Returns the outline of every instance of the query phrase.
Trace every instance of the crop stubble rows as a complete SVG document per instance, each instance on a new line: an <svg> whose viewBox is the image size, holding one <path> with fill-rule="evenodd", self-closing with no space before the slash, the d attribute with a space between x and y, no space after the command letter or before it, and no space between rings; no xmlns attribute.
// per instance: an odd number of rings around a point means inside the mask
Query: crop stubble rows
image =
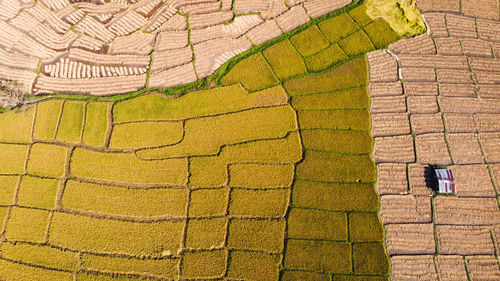
<svg viewBox="0 0 500 281"><path fill-rule="evenodd" d="M288 0L258 1L234 0L166 0L80 1L60 0L32 1L4 0L0 5L0 79L14 80L29 94L74 94L106 96L133 92L147 87L156 88L178 86L206 78L232 57L278 36L321 16L350 4L350 0Z"/></svg>
<svg viewBox="0 0 500 281"><path fill-rule="evenodd" d="M392 278L398 280L498 280L500 276L498 261L500 212L498 201L498 184L500 179L498 173L499 121L499 38L500 3L495 0L473 1L436 1L420 0L417 5L424 13L429 29L428 33L390 45L388 52L382 51L369 55L371 82L373 133L375 140L374 158L378 165L378 190L381 195L381 217L387 232L387 248L392 264ZM446 165L454 172L457 196L441 196L430 190L429 178L432 172L428 165Z"/></svg>

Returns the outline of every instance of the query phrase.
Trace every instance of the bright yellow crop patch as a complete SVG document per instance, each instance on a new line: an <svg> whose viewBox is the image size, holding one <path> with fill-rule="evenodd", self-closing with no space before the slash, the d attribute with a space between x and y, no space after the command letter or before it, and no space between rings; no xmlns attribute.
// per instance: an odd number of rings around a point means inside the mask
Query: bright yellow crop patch
<svg viewBox="0 0 500 281"><path fill-rule="evenodd" d="M173 159L153 161L144 161L137 158L132 154L120 153L104 153L78 148L73 152L71 164L71 175L92 179L123 183L146 184L169 185L182 185L186 183L188 174L187 169L187 159Z"/></svg>
<svg viewBox="0 0 500 281"><path fill-rule="evenodd" d="M58 100L53 99L47 101L41 102L37 104L37 108L35 124L34 129L34 138L36 139L51 140L55 138L58 122L59 124L59 119L62 108L63 100Z"/></svg>
<svg viewBox="0 0 500 281"><path fill-rule="evenodd" d="M339 44L343 51L349 56L353 56L369 52L375 50L375 48L367 34L362 30L360 30L348 37L340 41Z"/></svg>
<svg viewBox="0 0 500 281"><path fill-rule="evenodd" d="M302 153L299 134L296 132L292 132L282 139L261 140L226 146L222 147L219 156L199 157L191 158L190 165L190 185L200 187L215 187L220 186L226 182L228 177L227 172L227 167L229 163L248 162L279 163L297 163L302 157Z"/></svg>
<svg viewBox="0 0 500 281"><path fill-rule="evenodd" d="M92 270L96 270L116 272L140 274L142 273L149 274L161 277L173 278L177 277L177 267L179 262L178 259L167 258L159 259L144 259L120 257L95 255L89 254L82 254L81 261L82 267Z"/></svg>
<svg viewBox="0 0 500 281"><path fill-rule="evenodd" d="M350 237L352 241L359 242L367 242L382 241L384 237L383 228L381 221L377 214L378 213L350 213L349 216L349 227Z"/></svg>
<svg viewBox="0 0 500 281"><path fill-rule="evenodd" d="M9 259L26 263L42 266L64 270L78 270L78 254L75 252L65 251L47 246L40 246L28 244L23 244L19 243L17 244L3 243L0 248L3 256Z"/></svg>
<svg viewBox="0 0 500 281"><path fill-rule="evenodd" d="M224 246L227 224L228 223L226 218L213 218L211 219L193 219L189 220L187 228L186 243L186 248L201 249L205 249L220 248Z"/></svg>
<svg viewBox="0 0 500 281"><path fill-rule="evenodd" d="M283 247L285 224L285 220L275 220L271 221L265 220L249 220L233 219L230 223L229 228L228 247L232 249L249 250L279 253Z"/></svg>
<svg viewBox="0 0 500 281"><path fill-rule="evenodd" d="M283 274L283 280L308 280L327 281L331 281L330 276L326 274L322 274L314 272L299 271L293 270L285 270ZM364 280L365 277L361 277L364 279L357 279L355 280L358 281ZM345 281L345 280L337 278L336 277L337 280L341 280ZM349 281L354 281L355 279L349 279ZM338 276L341 278L344 276ZM346 277L351 278L351 276Z"/></svg>
<svg viewBox="0 0 500 281"><path fill-rule="evenodd" d="M73 276L71 273L52 270L20 264L3 260L0 260L0 278L5 280L20 281L30 280L45 281L52 281L56 280L65 281L73 281Z"/></svg>
<svg viewBox="0 0 500 281"><path fill-rule="evenodd" d="M283 217L288 208L289 202L290 190L285 189L263 190L234 189L231 193L231 201L229 207L229 213L230 215L246 217L258 217L262 218L275 217Z"/></svg>
<svg viewBox="0 0 500 281"><path fill-rule="evenodd" d="M295 182L293 189L294 190L292 200L293 205L299 207L322 209L334 211L349 211L374 212L378 210L379 198L376 192L373 184L344 184L324 183L299 180Z"/></svg>
<svg viewBox="0 0 500 281"><path fill-rule="evenodd" d="M321 22L317 25L325 37L331 42L336 42L341 39L346 37L358 29L359 27L349 15L345 13ZM339 28L340 25L343 28Z"/></svg>
<svg viewBox="0 0 500 281"><path fill-rule="evenodd" d="M316 110L312 111L298 111L298 118L301 129L332 129L355 130L370 130L371 124L370 113L366 110Z"/></svg>
<svg viewBox="0 0 500 281"><path fill-rule="evenodd" d="M294 163L299 162L302 158L302 153L299 132L291 132L284 138L279 139L261 140L233 145L223 147L219 157L225 159L229 162L254 162L277 163Z"/></svg>
<svg viewBox="0 0 500 281"><path fill-rule="evenodd" d="M338 44L335 44L322 51L314 55L307 57L305 60L308 70L314 72L318 72L326 69L331 67L336 64L349 58L339 46Z"/></svg>
<svg viewBox="0 0 500 281"><path fill-rule="evenodd" d="M374 182L376 179L375 164L369 155L341 155L322 152L310 151L306 151L306 156L304 161L297 165L297 177L311 180L333 182Z"/></svg>
<svg viewBox="0 0 500 281"><path fill-rule="evenodd" d="M56 178L64 176L65 170L67 151L65 147L55 145L47 144L37 143L32 146L30 153L28 164L28 173L34 175L48 177L52 177Z"/></svg>
<svg viewBox="0 0 500 281"><path fill-rule="evenodd" d="M193 190L190 196L189 213L189 217L201 217L216 216L220 216L224 215L227 207L229 190L228 188L220 188L218 189L205 189Z"/></svg>
<svg viewBox="0 0 500 281"><path fill-rule="evenodd" d="M153 216L176 217L180 217L185 216L188 197L188 189L156 188L152 189L130 188L106 185L101 185L70 180L67 182L62 200L62 204L65 208L109 214L119 215L149 217Z"/></svg>
<svg viewBox="0 0 500 281"><path fill-rule="evenodd" d="M50 209L54 208L57 191L59 187L59 180L50 179L26 176L22 179L18 194L18 204L22 206Z"/></svg>
<svg viewBox="0 0 500 281"><path fill-rule="evenodd" d="M348 231L347 226L347 215L344 213L337 213L319 210L315 210L292 208L290 211L288 219L288 237L292 238L311 239L320 239L340 241L341 240L347 240L347 235Z"/></svg>
<svg viewBox="0 0 500 281"><path fill-rule="evenodd" d="M49 217L49 212L35 209L20 208L15 207L11 211L9 219L6 228L6 236L9 241L23 241L41 243L44 241Z"/></svg>
<svg viewBox="0 0 500 281"><path fill-rule="evenodd" d="M27 156L28 156L29 147L25 145L3 144L0 143L0 159L2 159L2 162L0 166L0 174L24 174L24 168Z"/></svg>
<svg viewBox="0 0 500 281"><path fill-rule="evenodd" d="M0 176L0 205L10 205L14 203L14 196L17 185L18 179L18 177L14 176Z"/></svg>
<svg viewBox="0 0 500 281"><path fill-rule="evenodd" d="M181 236L184 226L184 222L173 222L167 221L146 223L101 219L63 213L57 212L53 217L49 235L49 241L51 244L76 250L80 250L137 255L150 255L161 256L166 254L171 255L176 255L181 242Z"/></svg>
<svg viewBox="0 0 500 281"><path fill-rule="evenodd" d="M182 264L182 271L181 276L184 278L197 278L202 279L211 278L215 278L224 276L227 264L227 256L228 254L226 250L216 250L212 251L186 252L183 259Z"/></svg>
<svg viewBox="0 0 500 281"><path fill-rule="evenodd" d="M357 131L345 131L323 130L307 130L302 132L304 147L307 149L317 150L348 154L366 154L371 153L373 141L369 132L365 131L361 132Z"/></svg>
<svg viewBox="0 0 500 281"><path fill-rule="evenodd" d="M278 188L291 186L294 174L294 165L280 165L258 164L234 164L229 167L230 179L229 185L232 187L255 188Z"/></svg>
<svg viewBox="0 0 500 281"><path fill-rule="evenodd" d="M227 171L227 164L223 159L216 156L211 156L207 157L192 157L190 160L190 169L189 186L196 187L207 188L222 187L226 183L228 178Z"/></svg>
<svg viewBox="0 0 500 281"><path fill-rule="evenodd" d="M106 140L106 135L108 128L107 115L108 117L108 105L104 103L95 103L91 102L86 104L85 125L82 139L84 144L100 147L104 145Z"/></svg>
<svg viewBox="0 0 500 281"><path fill-rule="evenodd" d="M165 145L171 145L181 141L183 137L183 124L179 121L174 122L145 122L120 124L114 125L109 146L115 149L133 149L155 147Z"/></svg>
<svg viewBox="0 0 500 281"><path fill-rule="evenodd" d="M327 92L350 87L366 86L368 83L368 69L366 59L365 57L353 59L325 73L316 75L303 77L291 80L284 83L285 89L292 96Z"/></svg>
<svg viewBox="0 0 500 281"><path fill-rule="evenodd" d="M287 254L285 260L285 265L287 268L294 269L311 270L332 273L350 273L352 268L351 261L351 245L346 242L333 242L325 241L303 240L289 240L287 246Z"/></svg>
<svg viewBox="0 0 500 281"><path fill-rule="evenodd" d="M72 143L80 143L81 136L83 127L83 121L85 106L84 102L74 101L66 101L63 106L63 109L59 127L57 133L57 139L65 142Z"/></svg>
<svg viewBox="0 0 500 281"><path fill-rule="evenodd" d="M278 279L281 260L279 255L268 254L264 253L240 251L231 251L231 262L228 269L228 277L230 278L246 280L260 280L258 281L274 280Z"/></svg>
<svg viewBox="0 0 500 281"><path fill-rule="evenodd" d="M141 150L136 153L139 157L145 159L159 159L173 157L212 155L218 153L222 145L234 144L254 140L274 138L282 138L289 132L297 129L294 110L287 106L280 106L278 107L264 108L254 109L237 113L197 119L193 119L186 121L184 138L179 144L155 149Z"/></svg>
<svg viewBox="0 0 500 281"><path fill-rule="evenodd" d="M5 113L0 114L0 142L19 143L31 143L31 133L33 124L35 109L33 106L21 110L15 110L9 111Z"/></svg>
<svg viewBox="0 0 500 281"><path fill-rule="evenodd" d="M348 109L368 109L370 105L370 100L366 86L359 88L354 88L346 90L332 92L328 93L307 95L296 96L292 98L292 104L296 110L305 110Z"/></svg>
<svg viewBox="0 0 500 281"><path fill-rule="evenodd" d="M249 94L243 89L241 85L238 84L225 87L220 87L208 90L202 90L190 92L180 97L174 99L156 94L151 94L120 102L115 105L113 111L114 122L122 122L148 120L181 120L189 118L202 117L209 115L215 115L233 112L256 107L265 106L282 105L287 103L288 97L281 87L277 86L272 88Z"/></svg>
<svg viewBox="0 0 500 281"><path fill-rule="evenodd" d="M0 225L3 229L4 221L4 220L7 214L8 208L6 207L0 207L0 219L2 223Z"/></svg>

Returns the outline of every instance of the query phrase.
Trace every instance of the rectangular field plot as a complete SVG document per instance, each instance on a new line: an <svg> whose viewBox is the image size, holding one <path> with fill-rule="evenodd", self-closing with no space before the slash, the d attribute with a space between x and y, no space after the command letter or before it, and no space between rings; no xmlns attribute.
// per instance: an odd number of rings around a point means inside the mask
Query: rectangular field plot
<svg viewBox="0 0 500 281"><path fill-rule="evenodd" d="M316 111L298 111L298 118L301 129L341 129L350 130L348 129L357 130L370 130L371 126L371 122L370 113L366 110L336 110L334 111L326 110Z"/></svg>
<svg viewBox="0 0 500 281"><path fill-rule="evenodd" d="M36 139L51 140L55 138L58 123L63 101L61 100L47 100L49 101L40 102L37 106L37 110L35 123L34 130L34 138Z"/></svg>
<svg viewBox="0 0 500 281"><path fill-rule="evenodd" d="M19 143L31 143L31 135L32 125L34 118L35 109L32 105L31 107L17 110L13 110L0 114L0 142Z"/></svg>
<svg viewBox="0 0 500 281"><path fill-rule="evenodd" d="M26 263L53 268L64 270L78 270L78 254L74 252L60 250L49 246L39 246L28 244L23 244L19 243L17 244L3 243L0 248L3 256L9 259Z"/></svg>
<svg viewBox="0 0 500 281"><path fill-rule="evenodd" d="M77 148L73 153L71 165L71 175L92 179L124 183L145 184L172 185L182 185L186 184L188 175L186 159L173 159L153 161L145 161L137 159L133 154L117 153L105 153Z"/></svg>
<svg viewBox="0 0 500 281"><path fill-rule="evenodd" d="M36 175L46 177L52 177L56 178L64 176L65 172L65 167L67 150L65 147L49 144L37 143L32 146L28 163L28 172L33 175Z"/></svg>
<svg viewBox="0 0 500 281"><path fill-rule="evenodd" d="M229 207L229 214L234 216L253 217L267 218L272 217L284 217L289 204L290 189L261 190L235 189L231 193L231 199Z"/></svg>
<svg viewBox="0 0 500 281"><path fill-rule="evenodd" d="M264 253L241 251L232 251L230 257L231 262L228 269L228 277L238 280L278 280L280 266L281 264L281 259L280 255L272 255Z"/></svg>
<svg viewBox="0 0 500 281"><path fill-rule="evenodd" d="M173 189L169 188L149 189L136 189L105 185L100 185L74 181L71 180L67 182L62 200L62 204L65 208L109 214L135 216L159 216L180 217L185 216L188 194L187 189Z"/></svg>
<svg viewBox="0 0 500 281"><path fill-rule="evenodd" d="M105 143L106 134L108 129L107 119L108 111L108 105L104 103L89 103L86 105L85 124L83 135L83 143L94 146L99 147L103 146Z"/></svg>
<svg viewBox="0 0 500 281"><path fill-rule="evenodd" d="M342 155L320 152L310 151L306 151L305 160L297 165L297 178L304 179L319 181L334 182L374 182L376 179L375 165L369 155Z"/></svg>
<svg viewBox="0 0 500 281"><path fill-rule="evenodd" d="M349 131L321 130L304 130L302 133L304 148L309 149L340 153L351 154L367 154L371 152L373 145L373 141L369 132Z"/></svg>
<svg viewBox="0 0 500 281"><path fill-rule="evenodd" d="M0 222L1 220L0 227L4 228L3 227L4 221L7 214L8 208L6 207L0 207Z"/></svg>
<svg viewBox="0 0 500 281"><path fill-rule="evenodd" d="M82 267L92 270L97 270L114 272L131 273L139 274L144 273L163 277L172 278L177 277L178 259L141 259L121 257L103 256L87 254L83 254L81 258Z"/></svg>
<svg viewBox="0 0 500 281"><path fill-rule="evenodd" d="M321 209L335 211L349 211L374 212L378 210L379 202L379 198L376 192L373 184L332 184L298 180L294 183L292 202L294 206L308 208Z"/></svg>
<svg viewBox="0 0 500 281"><path fill-rule="evenodd" d="M207 157L194 157L190 158L190 162L189 169L190 173L189 182L189 186L196 187L220 187L227 182L227 163L222 159L215 156L211 156Z"/></svg>
<svg viewBox="0 0 500 281"><path fill-rule="evenodd" d="M84 110L85 103L78 101L66 101L63 106L63 110L61 118L59 127L57 133L57 139L64 142L75 143L79 143L80 141L83 125Z"/></svg>
<svg viewBox="0 0 500 281"><path fill-rule="evenodd" d="M240 61L233 66L230 70L220 81L222 85L226 85L240 83L242 84L244 88L250 91L254 91L279 84L279 81L272 71L261 53L256 53L251 55L245 59Z"/></svg>
<svg viewBox="0 0 500 281"><path fill-rule="evenodd" d="M227 258L228 252L225 250L212 250L214 251L209 251L189 252L185 253L182 263L182 277L185 278L200 279L204 280L208 279L221 278L225 273L227 266Z"/></svg>
<svg viewBox="0 0 500 281"><path fill-rule="evenodd" d="M9 205L14 204L14 196L18 180L18 176L0 176L0 205Z"/></svg>
<svg viewBox="0 0 500 281"><path fill-rule="evenodd" d="M249 220L235 219L230 221L228 240L228 247L232 249L253 250L263 251L271 253L278 253L282 251L283 245L285 226L285 220Z"/></svg>
<svg viewBox="0 0 500 281"><path fill-rule="evenodd" d="M24 167L25 163L28 153L29 147L25 145L0 144L0 158L2 161L0 164L0 174L24 174Z"/></svg>
<svg viewBox="0 0 500 281"><path fill-rule="evenodd" d="M351 244L346 242L335 242L308 240L289 240L287 244L285 263L286 268L293 269L311 270L332 273L346 273L351 272L352 268L351 251Z"/></svg>
<svg viewBox="0 0 500 281"><path fill-rule="evenodd" d="M29 176L25 176L22 180L17 197L18 197L18 204L22 206L35 207L39 208L50 209L54 208L55 201L57 192L59 185L59 180L50 179L33 177Z"/></svg>
<svg viewBox="0 0 500 281"><path fill-rule="evenodd" d="M346 90L327 93L297 96L292 98L292 106L297 110L316 110L321 109L325 110L330 109L368 109L370 105L370 100L367 88L365 87L361 87L359 88L354 88Z"/></svg>
<svg viewBox="0 0 500 281"><path fill-rule="evenodd" d="M187 248L200 249L204 249L208 250L223 247L225 240L228 220L225 218L214 218L210 219L190 219L188 223L187 229L186 240L185 244Z"/></svg>
<svg viewBox="0 0 500 281"><path fill-rule="evenodd" d="M11 211L7 225L5 234L8 240L13 241L22 241L42 243L44 240L49 218L49 212L43 210L31 209L14 207Z"/></svg>
<svg viewBox="0 0 500 281"><path fill-rule="evenodd" d="M277 188L290 187L293 181L294 175L294 165L276 165L260 164L234 164L229 167L230 179L229 185L232 187L255 188Z"/></svg>
<svg viewBox="0 0 500 281"><path fill-rule="evenodd" d="M309 71L314 72L318 72L329 68L340 62L348 59L347 55L344 52L339 46L338 44L335 44L322 51L316 54L309 57L305 58L305 62Z"/></svg>
<svg viewBox="0 0 500 281"><path fill-rule="evenodd" d="M180 245L184 226L184 222L171 222L167 221L148 223L131 222L92 218L83 216L60 213L55 213L53 217L49 235L49 243L59 246L72 249L79 250L136 255L155 255L159 256L167 252L175 255Z"/></svg>
<svg viewBox="0 0 500 281"><path fill-rule="evenodd" d="M153 147L174 144L181 141L183 137L183 125L181 121L176 122L144 122L120 124L114 125L109 146L116 149L132 149Z"/></svg>

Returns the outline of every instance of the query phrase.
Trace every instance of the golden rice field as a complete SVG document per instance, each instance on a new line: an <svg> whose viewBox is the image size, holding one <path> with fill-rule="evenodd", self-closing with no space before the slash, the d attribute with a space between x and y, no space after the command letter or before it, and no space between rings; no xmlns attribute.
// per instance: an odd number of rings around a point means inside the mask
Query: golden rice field
<svg viewBox="0 0 500 281"><path fill-rule="evenodd" d="M31 105L8 111L0 115L0 218L1 235L0 279L5 280L236 280L299 280L376 281L389 279L389 263L384 247L384 231L378 216L379 198L375 190L376 170L370 154L373 146L369 109L367 52L385 47L400 37L384 19L374 20L365 13L366 7L362 6L324 17L263 47L256 49L229 65L227 72L210 87L173 96L150 92L118 101L92 100L73 100L56 96Z"/></svg>

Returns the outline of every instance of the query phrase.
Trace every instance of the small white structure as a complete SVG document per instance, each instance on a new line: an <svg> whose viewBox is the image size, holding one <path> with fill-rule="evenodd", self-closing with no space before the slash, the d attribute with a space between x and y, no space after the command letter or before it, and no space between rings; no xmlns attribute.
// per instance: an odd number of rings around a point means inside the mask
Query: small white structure
<svg viewBox="0 0 500 281"><path fill-rule="evenodd" d="M438 192L441 193L451 193L455 194L456 190L453 175L451 170L445 169L436 169L435 171L437 179L439 184L439 188Z"/></svg>

